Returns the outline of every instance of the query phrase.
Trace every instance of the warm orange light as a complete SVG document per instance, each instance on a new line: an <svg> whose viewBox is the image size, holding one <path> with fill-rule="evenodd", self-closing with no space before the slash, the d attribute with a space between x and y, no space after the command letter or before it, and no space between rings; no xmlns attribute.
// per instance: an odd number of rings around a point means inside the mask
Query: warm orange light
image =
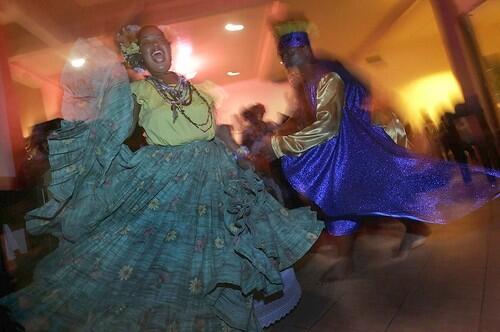
<svg viewBox="0 0 500 332"><path fill-rule="evenodd" d="M240 72L227 71L229 72L225 73L228 75L226 76L236 76L240 75Z"/></svg>
<svg viewBox="0 0 500 332"><path fill-rule="evenodd" d="M422 120L421 113L427 113L433 121L437 123L440 115L447 111L453 111L455 103L463 102L463 96L459 84L451 71L446 71L425 76L413 81L401 89L399 92L401 99L407 112L407 119L411 122L418 125L422 125Z"/></svg>

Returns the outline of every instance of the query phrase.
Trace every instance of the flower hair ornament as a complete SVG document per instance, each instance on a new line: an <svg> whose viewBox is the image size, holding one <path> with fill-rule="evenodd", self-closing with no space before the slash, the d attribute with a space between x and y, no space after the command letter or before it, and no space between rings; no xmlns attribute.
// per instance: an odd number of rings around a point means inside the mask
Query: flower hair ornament
<svg viewBox="0 0 500 332"><path fill-rule="evenodd" d="M134 69L135 71L142 72L145 70L144 64L138 41L138 33L141 27L137 25L128 25L121 28L121 30L117 33L116 37L116 41L119 47L121 53L124 59L124 65L128 68Z"/></svg>

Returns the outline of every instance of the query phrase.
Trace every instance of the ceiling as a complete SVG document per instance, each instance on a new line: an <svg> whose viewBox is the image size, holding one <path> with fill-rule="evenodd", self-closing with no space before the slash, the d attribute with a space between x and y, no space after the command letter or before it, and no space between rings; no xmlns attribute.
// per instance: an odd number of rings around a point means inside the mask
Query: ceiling
<svg viewBox="0 0 500 332"><path fill-rule="evenodd" d="M110 39L122 25L130 23L168 25L169 34L177 39L189 42L193 47L193 54L202 61L203 69L196 78L202 80L209 77L220 84L224 84L230 81L225 72L239 70L242 74L239 80L254 76L258 67L259 46L266 33L265 19L271 4L271 0L238 0L228 1L172 0L168 1L108 0L52 0L44 1L44 6L38 6L42 1L4 1L0 8L0 22L4 24L8 45L9 61L12 67L14 79L31 86L36 85L37 79L48 80L56 82L72 43L77 38L98 36ZM224 25L230 20L244 22L248 29L239 34L231 34L224 30ZM32 75L25 75L27 71Z"/></svg>
<svg viewBox="0 0 500 332"><path fill-rule="evenodd" d="M379 90L396 95L414 81L428 75L451 71L429 0L285 0L281 1L265 0L58 0L33 1L29 0L5 0L0 3L0 21L7 36L9 57L13 78L20 83L33 87L49 83L57 85L58 77L72 43L78 37L100 36L109 42L121 25L133 23L162 25L176 41L189 42L192 46L192 55L198 63L196 80L202 81L208 79L220 85L229 85L248 80L284 81L285 75L277 57L273 39L267 24L269 17L284 12L300 12L317 25L318 34L312 39L318 54L332 54L355 68ZM226 32L223 26L229 22L244 24L246 28L240 32ZM239 76L230 77L225 74L229 71L241 72Z"/></svg>
<svg viewBox="0 0 500 332"><path fill-rule="evenodd" d="M234 0L230 1L178 0L161 1L155 0L59 0L34 1L28 0L6 0L0 7L0 22L5 23L9 46L10 63L17 69L21 68L37 77L56 81L72 42L78 37L101 36L113 36L121 25L129 23L168 25L169 35L193 44L193 55L200 61L197 80L211 79L220 85L253 78L283 79L283 72L275 53L274 42L267 26L267 18L285 5L292 12L303 12L317 27L319 32L314 41L317 49L326 51L350 62L357 62L374 50L366 50L377 41L385 37L391 26L395 22L417 3L423 1L413 0L340 0L336 1L324 0L293 0L278 2L267 0ZM244 24L246 29L241 32L227 32L223 28L227 22L236 22ZM420 28L433 26L416 24L409 27L410 35L424 35L427 31ZM402 31L390 38L396 43L400 40L408 43L408 31ZM242 73L237 77L227 77L228 70Z"/></svg>

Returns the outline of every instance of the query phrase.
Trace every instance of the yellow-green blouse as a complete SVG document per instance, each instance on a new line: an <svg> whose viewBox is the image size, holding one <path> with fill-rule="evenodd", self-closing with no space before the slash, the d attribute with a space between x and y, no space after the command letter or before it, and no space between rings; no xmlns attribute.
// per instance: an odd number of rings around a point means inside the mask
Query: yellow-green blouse
<svg viewBox="0 0 500 332"><path fill-rule="evenodd" d="M215 135L215 125L214 102L212 97L203 91L203 85L193 85L208 103L209 107L206 104L198 95L195 91L193 91L191 104L183 107L185 113L194 123L199 124L205 123L210 111L213 115L207 125L201 127L204 131L201 130L191 123L179 111L177 118L174 122L171 106L156 90L152 84L144 80L131 83L132 92L135 96L136 102L141 105L138 121L139 125L144 129L147 143L151 145L173 146L180 145L196 141L204 141L213 139Z"/></svg>

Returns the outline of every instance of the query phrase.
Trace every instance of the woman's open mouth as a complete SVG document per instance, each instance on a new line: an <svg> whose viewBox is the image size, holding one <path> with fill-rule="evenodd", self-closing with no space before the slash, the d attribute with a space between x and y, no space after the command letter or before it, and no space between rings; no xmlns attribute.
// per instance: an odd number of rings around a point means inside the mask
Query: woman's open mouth
<svg viewBox="0 0 500 332"><path fill-rule="evenodd" d="M152 59L157 63L163 63L165 61L165 57L163 52L160 50L156 50L151 53L151 55Z"/></svg>

